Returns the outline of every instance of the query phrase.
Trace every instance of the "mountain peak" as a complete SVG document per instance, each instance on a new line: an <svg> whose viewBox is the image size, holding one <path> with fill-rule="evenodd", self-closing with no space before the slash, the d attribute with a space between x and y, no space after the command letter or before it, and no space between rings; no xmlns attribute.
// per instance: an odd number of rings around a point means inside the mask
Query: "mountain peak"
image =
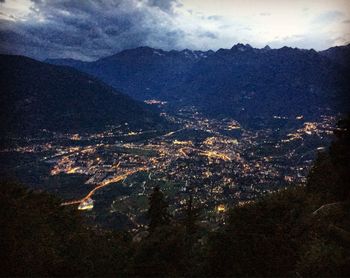
<svg viewBox="0 0 350 278"><path fill-rule="evenodd" d="M251 45L247 44L246 44L239 43L235 45L231 48L231 50L244 52L244 51L248 50L253 49Z"/></svg>

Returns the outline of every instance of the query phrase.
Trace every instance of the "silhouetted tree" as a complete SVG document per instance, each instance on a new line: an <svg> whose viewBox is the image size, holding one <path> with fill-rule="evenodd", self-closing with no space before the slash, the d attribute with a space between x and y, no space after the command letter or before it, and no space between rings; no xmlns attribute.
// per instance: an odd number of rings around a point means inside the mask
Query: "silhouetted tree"
<svg viewBox="0 0 350 278"><path fill-rule="evenodd" d="M166 225L170 223L170 216L168 210L168 205L167 201L166 201L163 193L157 185L153 190L153 191L149 199L149 207L147 215L149 219L149 229L151 233L157 228Z"/></svg>
<svg viewBox="0 0 350 278"><path fill-rule="evenodd" d="M185 240L187 248L188 254L191 255L193 251L194 244L196 239L196 234L198 231L198 227L197 222L199 217L200 209L201 208L195 207L193 199L193 195L192 191L189 195L188 201L186 205L184 222L185 230Z"/></svg>

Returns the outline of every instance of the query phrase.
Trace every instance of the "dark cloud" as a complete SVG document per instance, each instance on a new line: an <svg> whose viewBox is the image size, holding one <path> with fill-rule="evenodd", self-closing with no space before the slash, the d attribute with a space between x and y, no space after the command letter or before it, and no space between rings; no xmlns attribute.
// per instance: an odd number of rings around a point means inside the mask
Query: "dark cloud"
<svg viewBox="0 0 350 278"><path fill-rule="evenodd" d="M162 10L168 12L172 12L174 7L175 6L177 6L178 7L182 5L177 1L173 1L155 0L148 0L147 3L151 6L157 7Z"/></svg>
<svg viewBox="0 0 350 278"><path fill-rule="evenodd" d="M166 49L176 48L178 42L183 34L172 22L171 16L174 12L174 7L178 4L177 0L98 0L70 1L66 0L50 1L32 0L31 13L26 21L2 21L0 28L0 37L3 41L0 46L0 51L8 53L18 53L42 59L60 57L67 57L79 59L90 60L113 54L125 48L137 47L143 45L154 46Z"/></svg>

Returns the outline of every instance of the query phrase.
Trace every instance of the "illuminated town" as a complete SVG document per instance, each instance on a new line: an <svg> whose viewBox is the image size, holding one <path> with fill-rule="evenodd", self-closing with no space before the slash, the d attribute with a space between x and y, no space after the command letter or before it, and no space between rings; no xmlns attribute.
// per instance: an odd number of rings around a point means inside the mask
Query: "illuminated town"
<svg viewBox="0 0 350 278"><path fill-rule="evenodd" d="M162 134L154 130L131 130L126 123L124 126L113 126L101 133L93 134L55 134L46 141L38 143L34 140L29 141L25 146L2 150L2 153L11 153L34 154L48 167L47 178L63 177L70 185L70 177L79 178L80 184L78 189L72 191L62 204L74 206L83 211L92 219L99 219L101 213L123 216L124 221L120 226L139 230L144 224L144 215L147 208L148 197L154 186L158 185L167 196L172 214L176 216L180 213L189 198L189 194L193 194L196 205L202 209L205 224L210 225L222 219L220 215L226 211L228 207L249 203L261 195L281 189L293 184L303 184L308 171L316 154L328 145L336 119L329 116L321 116L319 122L306 122L301 115L292 120L300 126L295 129L285 129L283 133L277 128L253 130L245 129L234 119L219 120L206 118L193 107L186 107L169 114L166 101L148 100L147 105L157 105L161 111L161 115L174 124L175 129ZM273 120L289 120L284 117L276 115ZM62 196L59 187L55 192Z"/></svg>

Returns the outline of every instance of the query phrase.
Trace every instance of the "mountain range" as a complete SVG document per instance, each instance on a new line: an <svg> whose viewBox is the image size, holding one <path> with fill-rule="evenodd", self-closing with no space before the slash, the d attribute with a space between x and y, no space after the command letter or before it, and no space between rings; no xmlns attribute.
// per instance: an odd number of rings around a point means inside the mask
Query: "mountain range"
<svg viewBox="0 0 350 278"><path fill-rule="evenodd" d="M349 58L350 46L335 47L324 51L309 50L286 47L278 49L272 49L268 46L261 49L254 48L249 45L238 44L229 49L220 49L216 51L192 51L187 49L182 51L165 51L148 47L142 47L126 50L111 56L103 58L93 62L85 62L69 59L62 59L46 60L46 62L59 65L67 65L97 77L113 87L122 91L134 98L141 100L155 98L179 104L194 105L204 112L216 117L234 117L239 120L248 122L280 115L291 117L303 115L307 118L314 118L327 111L347 111L349 104L348 92L350 87L348 80L349 70L347 62Z"/></svg>
<svg viewBox="0 0 350 278"><path fill-rule="evenodd" d="M0 55L0 84L3 89L1 96L1 134L26 134L43 129L66 132L100 130L107 126L127 123L136 128L161 128L165 126L165 121L159 117L158 112L143 104L141 100L154 98L168 101L175 106L194 105L202 112L213 117L233 117L248 126L275 116L294 117L301 115L311 120L324 113L349 112L349 60L350 46L334 47L324 51L307 50L287 47L272 49L267 46L261 49L254 48L249 45L238 44L229 49L220 49L216 51L194 51L186 49L181 51L167 51L145 47L126 50L90 63L71 59L57 59L41 62L22 56Z"/></svg>
<svg viewBox="0 0 350 278"><path fill-rule="evenodd" d="M0 84L2 91L0 96L1 110L0 114L1 120L0 129L2 135L32 134L44 129L51 131L69 132L88 131L100 131L108 125L116 125L128 123L133 128L161 128L166 122L159 117L157 112L152 110L144 104L134 100L93 77L69 67L52 65L44 63L22 56L0 55Z"/></svg>

